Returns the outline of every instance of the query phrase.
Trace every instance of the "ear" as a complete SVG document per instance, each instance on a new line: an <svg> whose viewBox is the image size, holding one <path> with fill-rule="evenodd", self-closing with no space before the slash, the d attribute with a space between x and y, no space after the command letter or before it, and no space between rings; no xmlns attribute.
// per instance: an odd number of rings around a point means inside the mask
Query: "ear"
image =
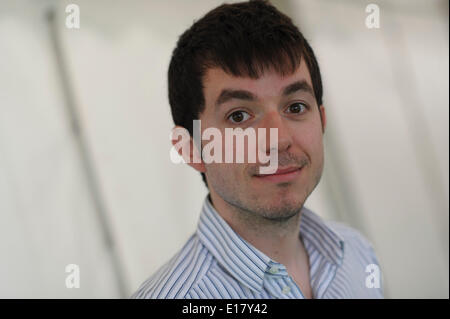
<svg viewBox="0 0 450 319"><path fill-rule="evenodd" d="M205 166L201 158L200 153L197 147L194 143L193 139L185 128L180 126L176 126L172 129L171 140L173 145L175 149L185 162L187 164L192 167L199 172L204 173L206 172Z"/></svg>
<svg viewBox="0 0 450 319"><path fill-rule="evenodd" d="M326 114L325 109L323 105L322 104L319 108L321 121L322 127L322 131L324 134L325 130L327 121L326 120Z"/></svg>

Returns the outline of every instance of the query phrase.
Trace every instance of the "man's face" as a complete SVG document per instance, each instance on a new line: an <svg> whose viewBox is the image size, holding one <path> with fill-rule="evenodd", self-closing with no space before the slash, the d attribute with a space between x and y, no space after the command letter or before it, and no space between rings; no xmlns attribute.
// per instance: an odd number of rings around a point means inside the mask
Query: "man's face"
<svg viewBox="0 0 450 319"><path fill-rule="evenodd" d="M322 138L325 125L325 112L323 106L319 109L313 93L311 77L304 60L294 74L282 78L274 72L266 72L258 80L231 76L219 68L209 69L206 73L203 81L205 101L205 109L200 116L202 132L207 128L212 127L219 129L222 134L223 155L225 152L225 128L254 128L257 133L259 128L265 128L267 148L258 150L268 155L270 151L269 140L270 128L278 128L278 170L293 171L285 174L259 175L259 167L264 166L256 155L256 163L248 163L247 158L245 163L217 163L203 164L211 193L240 211L248 212L270 220L286 220L299 212L304 202L319 182L323 168L323 149ZM224 89L230 94L223 95ZM202 141L202 146L210 142ZM290 86L298 81L298 85ZM238 93L232 91L248 91ZM245 143L246 149L249 143Z"/></svg>

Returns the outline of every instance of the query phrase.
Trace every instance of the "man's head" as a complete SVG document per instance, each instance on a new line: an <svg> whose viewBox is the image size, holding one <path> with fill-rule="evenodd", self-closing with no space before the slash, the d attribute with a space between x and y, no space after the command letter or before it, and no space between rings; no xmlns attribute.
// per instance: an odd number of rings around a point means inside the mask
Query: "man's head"
<svg viewBox="0 0 450 319"><path fill-rule="evenodd" d="M312 49L292 21L266 1L257 0L248 2L221 5L208 13L182 34L173 53L168 75L169 85L169 99L175 124L187 129L193 135L193 119L201 119L202 130L211 127L217 128L224 134L226 128L253 128L278 129L278 168L303 168L298 172L279 177L256 176L261 163L233 163L189 164L202 173L211 193L217 195L226 202L244 211L257 211L266 218L282 219L296 212L319 182L323 167L323 154L322 135L326 122L322 99L322 86L319 68ZM219 104L218 100L225 90L235 92Z"/></svg>

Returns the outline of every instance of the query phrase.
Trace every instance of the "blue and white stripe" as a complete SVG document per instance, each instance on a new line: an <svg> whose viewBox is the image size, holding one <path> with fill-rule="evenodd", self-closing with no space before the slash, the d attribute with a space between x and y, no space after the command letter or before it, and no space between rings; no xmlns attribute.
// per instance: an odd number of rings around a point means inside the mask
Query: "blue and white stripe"
<svg viewBox="0 0 450 319"><path fill-rule="evenodd" d="M201 299L225 298L229 299L304 298L298 286L288 274L285 266L271 259L235 233L223 218L217 213L207 196L204 202L197 229L180 251L139 287L131 298L168 298ZM301 213L300 234L309 257L310 271L310 282L314 298L383 298L382 288L366 288L366 265L379 263L369 241L357 231L343 224L334 222L326 222L304 206Z"/></svg>

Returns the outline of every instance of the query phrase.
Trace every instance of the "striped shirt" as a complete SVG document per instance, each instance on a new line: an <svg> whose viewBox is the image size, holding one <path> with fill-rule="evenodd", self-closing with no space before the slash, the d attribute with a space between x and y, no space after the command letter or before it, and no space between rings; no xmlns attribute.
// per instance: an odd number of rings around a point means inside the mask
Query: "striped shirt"
<svg viewBox="0 0 450 319"><path fill-rule="evenodd" d="M298 286L288 273L285 266L273 260L239 236L217 212L207 196L204 202L196 231L188 240L181 250L141 285L131 298L160 298L211 299L223 298L230 299L305 298ZM306 207L302 207L299 236L303 242L309 258L310 272L310 283L314 298L383 298L381 284L374 287L375 280L380 283L380 271L376 273L373 267L378 268L378 262L371 243L357 231L341 223L325 221Z"/></svg>

